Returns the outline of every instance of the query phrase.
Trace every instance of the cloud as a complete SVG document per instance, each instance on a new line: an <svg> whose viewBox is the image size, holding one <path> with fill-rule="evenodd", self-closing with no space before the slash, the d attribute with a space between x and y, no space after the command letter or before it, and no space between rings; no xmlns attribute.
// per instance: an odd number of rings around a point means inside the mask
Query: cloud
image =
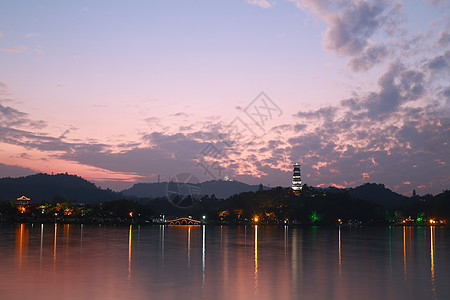
<svg viewBox="0 0 450 300"><path fill-rule="evenodd" d="M45 122L41 121L35 121L30 119L28 114L17 110L8 106L0 105L0 126L9 128L16 127L25 127L30 128L41 129L46 126Z"/></svg>
<svg viewBox="0 0 450 300"><path fill-rule="evenodd" d="M442 93L442 94L445 98L447 105L450 105L450 86L449 86L443 90Z"/></svg>
<svg viewBox="0 0 450 300"><path fill-rule="evenodd" d="M114 153L107 151L108 147L92 147L76 148L66 152L58 156L59 158L78 162L112 171L116 171L129 173L138 174L144 177L148 177L154 174L160 174L166 177L174 176L178 173L183 172L200 172L201 170L195 167L194 157L207 145L207 141L199 141L190 134L184 134L180 133L172 134L166 134L159 132L154 132L146 134L142 138L142 143L131 149Z"/></svg>
<svg viewBox="0 0 450 300"><path fill-rule="evenodd" d="M371 118L377 118L381 117L386 113L392 113L401 105L408 102L416 100L424 94L424 74L419 71L407 69L400 63L393 63L378 81L379 91L370 93L361 103L363 109L367 110L367 116Z"/></svg>
<svg viewBox="0 0 450 300"><path fill-rule="evenodd" d="M426 2L436 7L437 7L441 5L448 4L446 1L447 0L423 0Z"/></svg>
<svg viewBox="0 0 450 300"><path fill-rule="evenodd" d="M40 35L39 33L35 32L31 32L26 34L25 35L25 36L27 39L32 38L39 37Z"/></svg>
<svg viewBox="0 0 450 300"><path fill-rule="evenodd" d="M246 1L250 4L256 5L263 8L268 8L272 7L273 4L267 0L248 0Z"/></svg>
<svg viewBox="0 0 450 300"><path fill-rule="evenodd" d="M444 70L448 70L450 66L450 51L447 51L445 54L441 55L439 55L430 60L427 65L429 69L430 69L433 71Z"/></svg>
<svg viewBox="0 0 450 300"><path fill-rule="evenodd" d="M385 1L372 1L362 0L358 1L348 0L336 1L324 0L320 1L312 0L288 0L301 9L311 11L321 19L327 26L325 32L323 41L327 49L340 55L350 57L349 65L352 70L358 72L367 70L371 68L375 65L383 62L389 53L388 46L379 44L375 38L384 32L388 32L392 35L397 29L403 18L400 13L401 9L401 4L397 2Z"/></svg>
<svg viewBox="0 0 450 300"><path fill-rule="evenodd" d="M437 44L444 47L445 46L450 45L450 31L447 29L443 29L442 31L441 29L437 42Z"/></svg>
<svg viewBox="0 0 450 300"><path fill-rule="evenodd" d="M385 8L382 2L373 4L365 1L359 1L355 3L349 3L348 7L340 14L332 14L328 17L329 27L325 34L328 48L339 53L350 55L356 54L364 50L368 40L379 28L381 25L382 14Z"/></svg>
<svg viewBox="0 0 450 300"><path fill-rule="evenodd" d="M2 50L6 52L15 53L23 53L25 52L30 48L26 46L18 46L20 47L15 47L3 48Z"/></svg>
<svg viewBox="0 0 450 300"><path fill-rule="evenodd" d="M366 71L370 69L374 66L378 64L383 62L388 54L388 49L383 45L378 46L370 47L366 49L358 56L353 58L349 61L349 65L352 70L356 72Z"/></svg>
<svg viewBox="0 0 450 300"><path fill-rule="evenodd" d="M2 82L0 82L0 89L8 89L8 86Z"/></svg>
<svg viewBox="0 0 450 300"><path fill-rule="evenodd" d="M5 177L17 177L30 175L35 173L37 172L31 169L15 165L8 165L1 163L0 164L0 178Z"/></svg>
<svg viewBox="0 0 450 300"><path fill-rule="evenodd" d="M0 38L4 37L3 36L3 32L0 32Z"/></svg>

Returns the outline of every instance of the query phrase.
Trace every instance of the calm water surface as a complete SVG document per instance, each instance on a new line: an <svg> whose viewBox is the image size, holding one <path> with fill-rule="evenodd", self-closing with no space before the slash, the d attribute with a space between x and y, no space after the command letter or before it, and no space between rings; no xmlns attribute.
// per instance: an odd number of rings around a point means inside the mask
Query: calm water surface
<svg viewBox="0 0 450 300"><path fill-rule="evenodd" d="M234 299L450 299L450 228L440 227L376 227L346 228L249 226L243 227L183 226L141 226L120 227L88 225L19 224L0 226L0 299Z"/></svg>

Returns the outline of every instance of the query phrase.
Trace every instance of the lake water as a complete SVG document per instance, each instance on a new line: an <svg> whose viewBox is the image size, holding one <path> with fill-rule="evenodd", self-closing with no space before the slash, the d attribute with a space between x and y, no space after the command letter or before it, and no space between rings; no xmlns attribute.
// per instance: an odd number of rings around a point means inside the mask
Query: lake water
<svg viewBox="0 0 450 300"><path fill-rule="evenodd" d="M239 299L450 299L450 227L371 227L349 228L247 226L243 227L209 226L140 226L121 227L71 224L28 224L0 225L0 299Z"/></svg>

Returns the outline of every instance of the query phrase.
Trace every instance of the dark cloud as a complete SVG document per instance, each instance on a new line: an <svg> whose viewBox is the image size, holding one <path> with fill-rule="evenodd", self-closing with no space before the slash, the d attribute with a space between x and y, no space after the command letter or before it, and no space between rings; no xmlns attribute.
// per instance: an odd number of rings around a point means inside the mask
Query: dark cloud
<svg viewBox="0 0 450 300"><path fill-rule="evenodd" d="M430 60L427 65L429 69L430 69L433 71L445 70L449 71L448 70L450 66L450 51L448 51L442 55L439 55Z"/></svg>
<svg viewBox="0 0 450 300"><path fill-rule="evenodd" d="M297 136L286 140L290 145L290 161L302 161L305 182L315 185L322 184L328 185L333 183L346 186L361 184L365 182L384 182L391 188L403 193L420 187L421 192L430 192L447 188L450 181L449 163L450 159L450 118L448 111L437 103L412 108L406 105L412 101L422 99L428 95L425 87L427 70L420 71L406 67L399 63L395 63L379 78L377 91L341 101L339 105L323 107L314 111L301 111L295 115L298 119L298 125L308 124L308 132L294 132ZM448 88L441 92L445 96L450 96ZM401 184L406 181L411 182L408 186ZM443 64L439 61L439 67Z"/></svg>
<svg viewBox="0 0 450 300"><path fill-rule="evenodd" d="M301 8L309 8L327 24L324 41L326 48L338 54L350 57L349 65L352 70L358 72L367 70L378 64L383 62L389 53L387 45L379 44L376 39L377 34L384 32L392 36L399 31L399 25L402 21L403 17L400 11L402 7L400 3L396 2L382 0L378 1L370 1L364 0L358 1L348 0L334 1L298 0L289 0Z"/></svg>
<svg viewBox="0 0 450 300"><path fill-rule="evenodd" d="M0 177L17 177L30 175L35 173L37 172L31 169L19 166L13 165L8 165L1 163L0 164Z"/></svg>
<svg viewBox="0 0 450 300"><path fill-rule="evenodd" d="M365 50L358 56L353 58L349 61L349 65L352 70L356 72L366 71L370 69L377 64L382 63L385 59L388 54L388 49L383 45L378 46L370 47Z"/></svg>
<svg viewBox="0 0 450 300"><path fill-rule="evenodd" d="M336 107L330 107L324 107L317 109L319 110L311 111L301 111L293 115L298 118L315 119L320 118L327 119L331 119L333 118L335 114L337 109Z"/></svg>
<svg viewBox="0 0 450 300"><path fill-rule="evenodd" d="M17 110L8 106L4 106L0 103L0 126L11 128L9 127L24 127L36 129L43 129L47 124L43 121L35 121L29 118L28 114Z"/></svg>
<svg viewBox="0 0 450 300"><path fill-rule="evenodd" d="M443 95L445 99L447 104L450 105L450 86L446 88L442 91L442 95Z"/></svg>
<svg viewBox="0 0 450 300"><path fill-rule="evenodd" d="M295 132L298 132L303 130L307 128L307 125L305 124L296 124L294 127Z"/></svg>
<svg viewBox="0 0 450 300"><path fill-rule="evenodd" d="M364 109L367 113L367 117L374 118L384 117L385 115L394 111L401 105L411 101L417 100L424 92L424 74L418 71L407 69L402 65L397 63L391 65L385 74L378 80L379 90L380 91L371 93L363 101L359 102L360 108Z"/></svg>
<svg viewBox="0 0 450 300"><path fill-rule="evenodd" d="M400 186L402 181L410 181L415 188L425 184L423 191L430 192L439 188L449 188L442 182L450 182L449 170L450 148L448 144L450 136L450 117L430 107L416 108L400 108L388 118L382 119L356 118L343 121L350 107L340 105L338 116L328 125L321 119L315 119L313 133L302 134L289 139L290 149L290 161L301 161L303 167L304 181L312 185L325 184L355 185L370 181L386 183L390 188L395 188L401 193L413 188ZM343 122L352 124L342 127ZM334 130L330 131L331 126Z"/></svg>
<svg viewBox="0 0 450 300"><path fill-rule="evenodd" d="M446 46L450 45L450 31L447 29L445 29L440 32L437 42L438 45L442 46Z"/></svg>
<svg viewBox="0 0 450 300"><path fill-rule="evenodd" d="M384 18L383 13L387 6L384 1L373 3L366 1L359 1L347 4L342 13L333 15L329 17L329 28L326 33L328 48L339 53L347 55L354 55L359 53L366 47L368 38L372 36L382 24Z"/></svg>

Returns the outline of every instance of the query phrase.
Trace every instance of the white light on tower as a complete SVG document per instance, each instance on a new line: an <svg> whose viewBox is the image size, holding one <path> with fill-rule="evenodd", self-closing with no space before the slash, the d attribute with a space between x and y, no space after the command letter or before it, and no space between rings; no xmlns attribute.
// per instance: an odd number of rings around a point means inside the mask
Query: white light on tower
<svg viewBox="0 0 450 300"><path fill-rule="evenodd" d="M294 169L293 170L293 174L292 189L295 191L299 191L302 189L301 180L301 174L300 165L297 163L293 165Z"/></svg>

